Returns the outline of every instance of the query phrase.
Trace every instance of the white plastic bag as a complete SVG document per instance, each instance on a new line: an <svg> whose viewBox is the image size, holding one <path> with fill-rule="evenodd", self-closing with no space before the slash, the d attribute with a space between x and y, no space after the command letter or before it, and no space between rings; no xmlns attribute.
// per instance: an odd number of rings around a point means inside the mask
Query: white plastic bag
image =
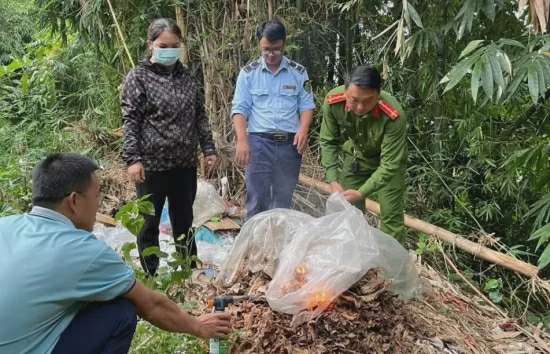
<svg viewBox="0 0 550 354"><path fill-rule="evenodd" d="M382 274L391 284L391 289L401 297L408 298L416 295L418 290L418 280L415 266L407 251L392 237L369 225L361 211L349 204L341 194L333 194L327 202L327 215L319 218L314 218L302 213L290 210L278 209L256 215L245 224L238 237L228 260L225 264L218 279L226 284L235 279L244 262L247 268L254 272L261 270L272 276L266 295L267 301L274 310L291 314L297 314L303 311L309 311L312 318L323 311L334 299L360 279L372 268L382 268Z"/></svg>
<svg viewBox="0 0 550 354"><path fill-rule="evenodd" d="M120 253L122 246L127 243L136 242L136 237L127 229L120 225L116 225L115 227L106 227L104 224L96 223L92 232L97 239L103 241L112 248L116 251Z"/></svg>
<svg viewBox="0 0 550 354"><path fill-rule="evenodd" d="M213 185L200 179L197 183L197 191L195 200L193 206L193 214L194 216L192 226L195 227L199 227L214 217L222 215L225 210L225 205L223 200Z"/></svg>

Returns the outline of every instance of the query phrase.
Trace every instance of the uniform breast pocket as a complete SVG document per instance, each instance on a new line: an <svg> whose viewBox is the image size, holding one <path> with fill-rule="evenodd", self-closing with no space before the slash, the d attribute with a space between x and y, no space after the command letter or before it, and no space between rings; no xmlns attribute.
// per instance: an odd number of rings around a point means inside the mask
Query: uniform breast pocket
<svg viewBox="0 0 550 354"><path fill-rule="evenodd" d="M299 95L298 97L298 92L299 91L295 90L284 89L280 91L280 103L281 109L288 111L297 111Z"/></svg>
<svg viewBox="0 0 550 354"><path fill-rule="evenodd" d="M262 89L254 89L250 91L252 97L253 105L263 108L267 108L269 99L268 90Z"/></svg>

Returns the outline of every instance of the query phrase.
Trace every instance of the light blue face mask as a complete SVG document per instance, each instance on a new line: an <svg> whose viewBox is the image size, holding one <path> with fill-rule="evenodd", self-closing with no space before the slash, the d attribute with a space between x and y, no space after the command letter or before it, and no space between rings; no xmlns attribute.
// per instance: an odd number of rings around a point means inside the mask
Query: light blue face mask
<svg viewBox="0 0 550 354"><path fill-rule="evenodd" d="M167 66L175 64L178 59L180 58L181 54L181 48L158 48L154 47L152 57L154 62Z"/></svg>

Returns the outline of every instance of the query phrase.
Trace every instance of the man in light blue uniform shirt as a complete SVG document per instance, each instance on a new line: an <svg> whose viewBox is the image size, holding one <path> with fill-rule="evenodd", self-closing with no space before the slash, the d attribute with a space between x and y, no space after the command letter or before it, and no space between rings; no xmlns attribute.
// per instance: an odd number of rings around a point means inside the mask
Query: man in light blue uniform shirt
<svg viewBox="0 0 550 354"><path fill-rule="evenodd" d="M148 289L135 278L134 273L115 252L91 233L100 198L100 185L94 171L99 167L86 157L74 154L54 154L42 161L35 169L33 175L33 207L30 213L0 218L0 354L26 354L105 353L116 354L128 352L137 322L136 313L155 325L168 331L188 333L206 338L228 334L230 327L229 317L210 314L195 318L181 310L179 306L163 295Z"/></svg>
<svg viewBox="0 0 550 354"><path fill-rule="evenodd" d="M282 55L286 38L286 31L281 21L273 20L258 26L257 34L262 56L242 69L237 80L231 114L236 132L236 161L246 168L246 185L247 193L246 206L248 219L260 212L275 208L290 208L292 203L292 195L298 180L301 163L301 155L307 143L309 131L313 116L314 100L306 68Z"/></svg>

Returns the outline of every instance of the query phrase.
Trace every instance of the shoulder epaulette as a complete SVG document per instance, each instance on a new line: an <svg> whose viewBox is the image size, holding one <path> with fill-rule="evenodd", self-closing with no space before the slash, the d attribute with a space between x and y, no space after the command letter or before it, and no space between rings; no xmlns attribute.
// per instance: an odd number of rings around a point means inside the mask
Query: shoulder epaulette
<svg viewBox="0 0 550 354"><path fill-rule="evenodd" d="M335 94L327 96L327 103L330 105L338 103L345 102L346 100L346 98L344 94L342 93L337 93L339 94Z"/></svg>
<svg viewBox="0 0 550 354"><path fill-rule="evenodd" d="M396 120L400 115L399 111L393 107L393 106L386 102L382 100L379 100L378 105L378 106L382 112L392 120Z"/></svg>
<svg viewBox="0 0 550 354"><path fill-rule="evenodd" d="M249 72L253 71L260 67L260 62L259 60L255 60L251 62L244 67L243 70L248 73Z"/></svg>
<svg viewBox="0 0 550 354"><path fill-rule="evenodd" d="M303 73L305 71L305 67L291 60L289 60L289 66L291 67L300 73Z"/></svg>

